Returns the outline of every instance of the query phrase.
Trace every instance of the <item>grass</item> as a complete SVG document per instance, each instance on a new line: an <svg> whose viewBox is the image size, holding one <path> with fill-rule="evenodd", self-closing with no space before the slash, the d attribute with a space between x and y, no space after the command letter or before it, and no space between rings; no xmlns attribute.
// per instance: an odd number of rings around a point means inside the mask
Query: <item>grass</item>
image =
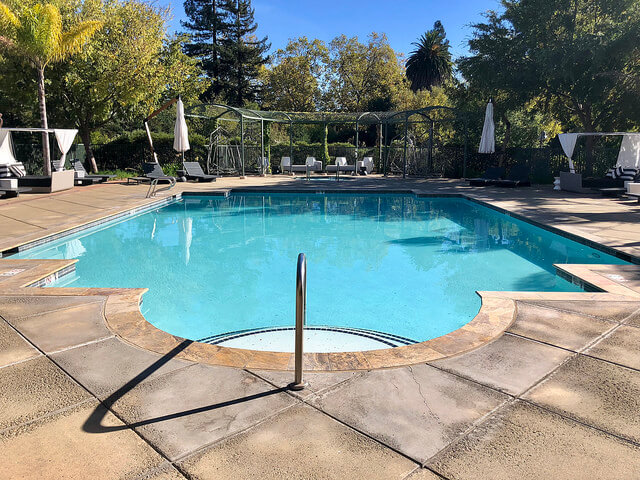
<svg viewBox="0 0 640 480"><path fill-rule="evenodd" d="M115 175L114 179L125 179L130 177L139 176L140 173L133 171L117 169L115 170L100 170L97 174L108 175Z"/></svg>

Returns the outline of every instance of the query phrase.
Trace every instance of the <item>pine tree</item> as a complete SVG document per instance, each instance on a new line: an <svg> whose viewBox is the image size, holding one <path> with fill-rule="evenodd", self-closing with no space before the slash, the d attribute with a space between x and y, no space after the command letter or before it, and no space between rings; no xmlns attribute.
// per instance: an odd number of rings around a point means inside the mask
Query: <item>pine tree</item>
<svg viewBox="0 0 640 480"><path fill-rule="evenodd" d="M256 38L254 34L258 26L254 19L254 11L249 0L225 0L224 9L228 12L229 18L227 36L222 42L224 47L221 51L221 86L223 96L230 105L241 106L256 99L258 91L257 80L260 68L269 60L265 55L270 47L267 36L262 39Z"/></svg>
<svg viewBox="0 0 640 480"><path fill-rule="evenodd" d="M267 38L258 39L253 35L257 28L254 18L254 11L249 0L185 0L184 7L189 21L181 23L189 32L190 42L185 45L185 53L190 56L196 58L211 80L211 85L202 97L207 102L217 98L233 106L243 106L246 102L255 101L257 93L257 79L260 67L268 61L265 55L270 47Z"/></svg>
<svg viewBox="0 0 640 480"><path fill-rule="evenodd" d="M228 36L229 18L230 13L225 7L227 2L223 0L185 0L184 8L189 21L181 21L182 26L189 31L190 42L185 45L184 49L186 54L198 60L201 67L212 81L202 96L203 101L210 101L219 96L224 86L221 80L223 73L221 69L221 59L224 54L223 50L225 46L222 40Z"/></svg>

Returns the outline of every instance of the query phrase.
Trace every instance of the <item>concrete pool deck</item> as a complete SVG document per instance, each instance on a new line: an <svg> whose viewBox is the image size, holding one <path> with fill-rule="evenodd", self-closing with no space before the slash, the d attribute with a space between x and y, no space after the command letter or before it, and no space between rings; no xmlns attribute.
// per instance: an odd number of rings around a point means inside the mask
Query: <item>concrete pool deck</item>
<svg viewBox="0 0 640 480"><path fill-rule="evenodd" d="M104 310L114 292L97 289L67 289L66 294L21 286L20 275L39 273L16 267L7 268L0 259L0 451L4 461L3 478L356 478L467 479L484 478L637 478L640 468L640 271L637 266L562 267L567 273L602 286L611 293L552 294L494 293L497 298L508 295L515 306L515 320L497 340L463 355L392 369L308 374L309 389L295 394L284 389L292 373L252 368L214 366L179 358L190 345L178 341L163 356L131 345L107 328ZM553 192L548 188L515 190L471 189L455 181L361 178L338 188L407 189L428 193L460 193L635 256L640 256L640 207L634 202ZM146 188L113 184L48 195L25 195L16 200L0 201L0 251L144 204ZM268 178L222 179L215 184L181 184L169 193L257 186L324 189L294 179Z"/></svg>

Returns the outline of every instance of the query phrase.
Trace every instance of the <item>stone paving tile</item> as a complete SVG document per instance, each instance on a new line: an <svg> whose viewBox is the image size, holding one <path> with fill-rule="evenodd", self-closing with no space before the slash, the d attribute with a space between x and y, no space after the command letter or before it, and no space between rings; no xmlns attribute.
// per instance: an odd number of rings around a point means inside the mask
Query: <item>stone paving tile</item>
<svg viewBox="0 0 640 480"><path fill-rule="evenodd" d="M640 370L640 328L623 325L618 328L612 333L587 350L585 353L609 361Z"/></svg>
<svg viewBox="0 0 640 480"><path fill-rule="evenodd" d="M48 228L57 226L62 222L68 220L68 217L64 214L48 210L44 210L27 204L20 204L12 206L7 206L2 209L2 215L21 222L24 219L28 219L28 224L43 228Z"/></svg>
<svg viewBox="0 0 640 480"><path fill-rule="evenodd" d="M555 310L551 308L543 307L522 302L517 302L517 315L515 323L507 331L574 351L581 350L600 336L617 325L598 318Z"/></svg>
<svg viewBox="0 0 640 480"><path fill-rule="evenodd" d="M574 480L596 479L619 480L637 479L640 471L640 448L634 445L526 403L518 401L503 409L464 438L429 462L428 466L451 480L473 479L478 480L532 480L551 479Z"/></svg>
<svg viewBox="0 0 640 480"><path fill-rule="evenodd" d="M187 478L181 474L173 465L168 464L159 468L155 468L148 472L147 472L136 478L136 480L184 480Z"/></svg>
<svg viewBox="0 0 640 480"><path fill-rule="evenodd" d="M311 402L319 408L418 461L424 462L466 430L476 421L504 402L508 397L489 389L436 369L428 365L419 365L411 367L373 371L314 397Z"/></svg>
<svg viewBox="0 0 640 480"><path fill-rule="evenodd" d="M2 478L6 480L15 479L61 480L66 479L129 479L134 478L153 467L162 463L163 458L112 414L99 405L97 401L92 401L60 413L46 417L30 424L0 433L0 458L2 458ZM87 432L85 423L96 408L103 414L102 426L106 430L98 434Z"/></svg>
<svg viewBox="0 0 640 480"><path fill-rule="evenodd" d="M416 464L308 406L300 405L289 409L253 428L218 444L181 462L179 466L193 479L259 479L263 480L302 479L308 480L321 479L403 479L416 468Z"/></svg>
<svg viewBox="0 0 640 480"><path fill-rule="evenodd" d="M11 322L16 319L48 312L65 308L97 302L104 300L105 297L89 296L5 296L0 295L0 316Z"/></svg>
<svg viewBox="0 0 640 480"><path fill-rule="evenodd" d="M0 318L0 367L40 355L40 353L11 328L9 324Z"/></svg>
<svg viewBox="0 0 640 480"><path fill-rule="evenodd" d="M628 317L625 321L626 324L631 325L638 327L640 327L640 311L632 314Z"/></svg>
<svg viewBox="0 0 640 480"><path fill-rule="evenodd" d="M15 238L16 237L32 233L39 233L46 234L46 230L36 226L20 221L14 219L10 217L6 216L0 214L0 222L2 225L2 232L3 236Z"/></svg>
<svg viewBox="0 0 640 480"><path fill-rule="evenodd" d="M113 410L129 424L133 425L144 437L173 460L208 444L242 430L295 403L295 399L243 370L223 367L214 367L198 364L170 372L157 378L141 383L114 403Z"/></svg>
<svg viewBox="0 0 640 480"><path fill-rule="evenodd" d="M47 353L54 352L66 348L107 337L112 335L105 323L103 317L104 302L99 302L76 306L53 312L45 313L11 321L14 326L27 338L39 348Z"/></svg>
<svg viewBox="0 0 640 480"><path fill-rule="evenodd" d="M519 395L529 388L569 357L570 353L564 350L525 339L506 334L494 342L465 354L456 357L430 362L438 367L513 395Z"/></svg>
<svg viewBox="0 0 640 480"><path fill-rule="evenodd" d="M406 480L441 480L444 478L434 473L426 468L420 468L406 478Z"/></svg>
<svg viewBox="0 0 640 480"><path fill-rule="evenodd" d="M528 393L524 398L545 407L607 431L640 443L640 372L581 355L570 360Z"/></svg>
<svg viewBox="0 0 640 480"><path fill-rule="evenodd" d="M141 381L158 376L191 364L185 361L166 357L128 345L114 336L105 340L93 343L80 347L71 349L52 355L53 359L86 388L99 398L103 399L108 395L131 381L137 380Z"/></svg>
<svg viewBox="0 0 640 480"><path fill-rule="evenodd" d="M640 309L640 302L636 301L630 302L588 301L550 301L537 300L526 302L528 303L551 308L573 312L578 314L595 316L611 321L620 322L627 317Z"/></svg>
<svg viewBox="0 0 640 480"><path fill-rule="evenodd" d="M319 392L360 374L356 372L304 372L303 380L306 384L305 390L297 391L290 391L291 394L304 398ZM294 372L288 371L258 370L251 370L255 374L279 387L286 388L294 379Z"/></svg>
<svg viewBox="0 0 640 480"><path fill-rule="evenodd" d="M75 404L90 398L90 395L47 358L42 356L34 359L0 369L0 430L33 420L41 416Z"/></svg>
<svg viewBox="0 0 640 480"><path fill-rule="evenodd" d="M63 213L68 218L69 216L74 217L79 217L86 216L87 212L98 213L99 209L97 207L89 206L83 209L79 210L77 205L66 201L53 198L42 198L44 199L34 200L29 203L33 206L43 210L48 210L52 212Z"/></svg>

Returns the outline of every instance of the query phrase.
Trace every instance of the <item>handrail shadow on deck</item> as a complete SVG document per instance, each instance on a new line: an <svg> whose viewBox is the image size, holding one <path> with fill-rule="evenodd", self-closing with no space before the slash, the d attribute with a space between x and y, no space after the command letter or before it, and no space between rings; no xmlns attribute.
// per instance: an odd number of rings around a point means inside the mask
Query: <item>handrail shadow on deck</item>
<svg viewBox="0 0 640 480"><path fill-rule="evenodd" d="M266 397L286 391L286 388L276 388L263 392L205 406L169 414L132 423L115 426L108 426L101 424L105 417L115 403L147 378L154 372L166 364L191 344L192 340L184 340L177 346L141 372L107 397L94 410L83 424L82 429L88 433L106 433L133 428L182 417L213 410Z"/></svg>

